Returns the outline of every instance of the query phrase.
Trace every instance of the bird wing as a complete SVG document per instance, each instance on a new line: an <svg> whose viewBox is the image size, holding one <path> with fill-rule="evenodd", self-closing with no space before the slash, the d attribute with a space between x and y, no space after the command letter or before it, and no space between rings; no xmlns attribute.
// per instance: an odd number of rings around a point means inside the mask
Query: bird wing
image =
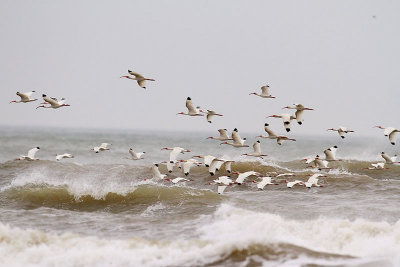
<svg viewBox="0 0 400 267"><path fill-rule="evenodd" d="M23 101L28 101L30 100L30 96L34 93L33 92L21 93L17 92L17 95L20 96L22 102Z"/></svg>
<svg viewBox="0 0 400 267"><path fill-rule="evenodd" d="M216 157L209 155L207 156L206 156L202 159L204 159L204 164L206 165L210 165L212 162Z"/></svg>
<svg viewBox="0 0 400 267"><path fill-rule="evenodd" d="M254 153L257 154L261 154L261 149L260 144L259 142L255 142L253 145Z"/></svg>
<svg viewBox="0 0 400 267"><path fill-rule="evenodd" d="M381 154L382 158L387 162L385 163L392 163L392 159L387 155L385 154Z"/></svg>
<svg viewBox="0 0 400 267"><path fill-rule="evenodd" d="M175 162L178 156L182 151L182 149L180 148L174 148L170 153L170 161Z"/></svg>
<svg viewBox="0 0 400 267"><path fill-rule="evenodd" d="M333 151L330 150L332 149L327 149L323 151L325 155L325 159L328 160L335 160L335 156L333 152Z"/></svg>
<svg viewBox="0 0 400 267"><path fill-rule="evenodd" d="M128 73L136 77L137 78L144 79L144 76L136 72L129 70L128 69Z"/></svg>
<svg viewBox="0 0 400 267"><path fill-rule="evenodd" d="M269 92L269 88L266 86L262 86L261 89L261 93L262 91L261 95L264 96L269 96L270 95Z"/></svg>
<svg viewBox="0 0 400 267"><path fill-rule="evenodd" d="M395 137L397 132L394 130L389 134L389 138L390 142L394 143L396 138Z"/></svg>
<svg viewBox="0 0 400 267"><path fill-rule="evenodd" d="M107 143L102 143L100 146L100 148L106 149L109 144Z"/></svg>
<svg viewBox="0 0 400 267"><path fill-rule="evenodd" d="M33 159L34 157L35 159L35 155L36 153L39 149L36 147L34 148L33 148L28 151L28 155L27 155L28 157Z"/></svg>
<svg viewBox="0 0 400 267"><path fill-rule="evenodd" d="M387 136L391 134L395 129L396 128L391 127L388 127L384 128L384 135Z"/></svg>
<svg viewBox="0 0 400 267"><path fill-rule="evenodd" d="M301 122L302 121L302 117L304 113L304 110L297 110L295 113L295 115L297 122Z"/></svg>
<svg viewBox="0 0 400 267"><path fill-rule="evenodd" d="M268 133L268 137L271 138L276 138L277 136L268 126L264 126L265 133L266 132Z"/></svg>
<svg viewBox="0 0 400 267"><path fill-rule="evenodd" d="M138 85L143 88L145 89L146 87L146 80L137 80Z"/></svg>
<svg viewBox="0 0 400 267"><path fill-rule="evenodd" d="M43 100L53 106L57 106L58 105L58 101L51 97L46 96L42 98L44 99Z"/></svg>
<svg viewBox="0 0 400 267"><path fill-rule="evenodd" d="M223 193L225 190L227 186L225 185L223 186L218 186L217 190L218 192L218 194L223 194Z"/></svg>
<svg viewBox="0 0 400 267"><path fill-rule="evenodd" d="M237 131L233 131L232 134L233 143L236 143L241 144L242 142L242 140L238 132Z"/></svg>
<svg viewBox="0 0 400 267"><path fill-rule="evenodd" d="M218 129L218 131L220 135L221 138L224 138L229 139L229 137L227 133L227 130L223 129Z"/></svg>
<svg viewBox="0 0 400 267"><path fill-rule="evenodd" d="M192 100L188 100L187 98L186 102L186 106L190 114L191 113L198 113L198 112L194 105L193 104Z"/></svg>
<svg viewBox="0 0 400 267"><path fill-rule="evenodd" d="M206 118L208 122L211 122L211 120L214 115L215 114L207 114Z"/></svg>
<svg viewBox="0 0 400 267"><path fill-rule="evenodd" d="M129 153L132 157L134 159L138 158L137 157L137 155L132 148L131 150L130 148Z"/></svg>

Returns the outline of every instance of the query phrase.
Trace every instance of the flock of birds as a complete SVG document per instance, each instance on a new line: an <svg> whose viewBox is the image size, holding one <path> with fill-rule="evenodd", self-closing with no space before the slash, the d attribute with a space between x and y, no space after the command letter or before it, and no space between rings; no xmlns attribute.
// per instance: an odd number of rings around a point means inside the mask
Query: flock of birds
<svg viewBox="0 0 400 267"><path fill-rule="evenodd" d="M316 173L310 176L306 182L300 180L286 181L287 177L295 176L295 173L271 173L264 175L255 171L249 171L242 173L236 172L232 172L231 168L234 161L209 155L197 155L187 159L178 159L179 156L190 151L180 147L166 147L161 149L171 151L169 155L169 160L159 163L165 164L169 173L172 173L175 167L183 170L183 174L187 177L190 173L191 168L195 166L206 166L211 176L213 176L224 166L226 172L230 175L226 176L221 176L213 180L212 184L218 185L217 191L221 195L228 186L244 184L246 179L253 176L261 180L257 181L253 180L250 182L257 183L257 189L264 189L265 186L277 184L277 178L281 182L285 182L288 188L298 185L310 188L313 186L322 187L318 184L319 178L328 176L320 173ZM293 104L293 106L287 106L282 108L295 110L294 114L286 113L268 116L267 118L281 118L286 132L291 132L291 120L296 120L299 125L303 124L304 111L311 111L315 109L306 107L301 104ZM337 146L333 146L323 151L325 158L323 159L318 155L303 160L308 167L320 170L330 170L329 163L335 161L342 161L336 158ZM219 136L206 138L219 141L221 145L229 145L236 148L250 147L245 144L247 138L241 138L238 129L235 128L229 137L227 129L218 129ZM187 112L181 112L176 115L197 116L205 116L208 122L211 123L214 116L224 116L212 110L203 111L200 107L194 105L191 98L187 96L186 103ZM56 109L69 106L71 105L65 103L65 98L59 99L42 94L44 102L35 108L49 108ZM296 139L282 135L278 135L271 129L269 124L265 122L264 129L267 135L259 135L258 138L275 139L278 145L282 145L283 141L296 141ZM152 166L153 179L158 180L166 180L175 183L193 180L182 177L178 177L173 179L168 178L168 174L161 174L158 163ZM384 164L395 164L397 156L390 157L382 151L381 155L385 162L372 163L368 170L382 170L387 169ZM146 78L142 75L134 71L128 70L129 75L120 77L137 81L139 86L146 89L146 81L155 81L154 79ZM392 145L395 145L396 134L400 130L393 127L374 126L384 130L384 134ZM266 155L261 152L260 140L254 142L252 152L242 154L243 156L254 157L263 159ZM32 97L35 91L23 93L17 92L21 100L14 100L9 103L26 103L38 101ZM40 149L38 146L29 150L27 155L22 155L15 160L28 160L28 161L39 160L35 156ZM276 98L269 93L269 85L261 86L261 93L253 92L249 95L255 95L262 98ZM131 147L129 150L129 157L124 158L131 160L141 160L146 152L135 152ZM345 138L345 134L355 132L345 127L341 126L336 129L331 128L326 131L336 131L341 138ZM96 153L103 151L110 150L111 143L103 143L91 149ZM70 153L56 154L56 161L66 158L75 158ZM232 175L237 175L237 179L232 179ZM196 158L202 159L203 163L199 162ZM275 178L275 182L271 181Z"/></svg>

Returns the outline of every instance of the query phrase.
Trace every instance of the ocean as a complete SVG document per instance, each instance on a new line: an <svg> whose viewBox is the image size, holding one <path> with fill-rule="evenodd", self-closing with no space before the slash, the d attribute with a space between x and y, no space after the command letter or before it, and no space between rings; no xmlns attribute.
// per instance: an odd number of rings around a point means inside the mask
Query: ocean
<svg viewBox="0 0 400 267"><path fill-rule="evenodd" d="M400 266L400 165L385 165L385 170L366 170L373 163L384 161L379 154L383 151L390 156L398 153L398 145L392 146L383 134L376 137L363 137L350 133L344 140L332 133L325 136L296 136L297 142L285 142L279 147L275 140L261 139L262 152L269 155L262 159L246 157L240 154L252 152L251 146L259 133L241 133L242 137L247 137L248 148L236 148L220 145L220 141L205 139L218 133L138 132L131 130L33 129L1 127L0 135L0 266ZM161 148L180 146L191 151L180 155L178 159L188 159L197 155L212 155L236 161L232 165L232 172L258 171L265 176L291 172L297 176L273 179L275 185L268 185L262 190L257 189L254 177L248 178L244 184L228 186L223 194L217 194L217 187L211 180L227 174L234 180L237 174L228 174L223 167L212 177L205 166L193 167L188 177L191 181L174 184L166 180L153 180L152 165L169 159L169 152ZM334 145L338 145L337 158L342 160L328 163L332 169L320 171L306 167L303 158L325 155L322 151ZM285 181L301 180L306 181L310 175L319 172L325 175L318 180L321 187L307 188L303 186L287 187ZM39 161L14 161L21 155L25 155L29 149L37 146L41 148L36 155ZM131 146L136 152L146 151L144 159L135 161L125 159ZM110 150L96 154L90 149L104 142L111 143ZM57 162L54 157L58 153L72 153L75 157ZM185 177L181 169L175 168L168 178ZM165 164L159 164L161 173L168 174Z"/></svg>

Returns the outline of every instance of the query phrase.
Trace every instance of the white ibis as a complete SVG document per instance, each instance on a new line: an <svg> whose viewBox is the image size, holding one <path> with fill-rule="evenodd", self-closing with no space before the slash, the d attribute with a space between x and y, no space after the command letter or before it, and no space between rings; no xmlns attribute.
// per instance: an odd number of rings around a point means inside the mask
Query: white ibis
<svg viewBox="0 0 400 267"><path fill-rule="evenodd" d="M375 128L383 129L384 131L384 135L387 137L389 137L389 140L392 145L395 145L396 137L395 137L397 132L400 132L400 130L397 129L393 127L389 127L375 126Z"/></svg>
<svg viewBox="0 0 400 267"><path fill-rule="evenodd" d="M227 129L218 129L218 131L220 135L221 136L215 137L209 137L206 139L212 139L222 141L226 141L231 140L233 139L229 137L227 131Z"/></svg>
<svg viewBox="0 0 400 267"><path fill-rule="evenodd" d="M231 168L232 162L235 162L231 160L225 160L224 158L224 164L225 170L229 173L231 173Z"/></svg>
<svg viewBox="0 0 400 267"><path fill-rule="evenodd" d="M289 132L290 131L291 121L292 120L296 118L295 116L285 113L286 114L277 115L273 115L266 117L269 118L269 117L276 118L281 118L283 121L284 126L287 132Z"/></svg>
<svg viewBox="0 0 400 267"><path fill-rule="evenodd" d="M64 158L74 158L74 156L70 154L66 153L62 154L56 154L56 160L59 161Z"/></svg>
<svg viewBox="0 0 400 267"><path fill-rule="evenodd" d="M147 152L140 152L136 153L131 147L129 150L130 157L126 157L126 159L133 160L140 160L145 158L141 157Z"/></svg>
<svg viewBox="0 0 400 267"><path fill-rule="evenodd" d="M111 150L107 147L113 144L107 143L102 143L100 146L92 148L91 151L92 149L95 153L99 153L100 151Z"/></svg>
<svg viewBox="0 0 400 267"><path fill-rule="evenodd" d="M57 109L61 107L71 106L69 104L65 104L65 98L63 98L60 100L56 99L58 98L50 97L46 96L48 95L43 94L42 96L45 103L37 107L36 109L39 108L48 108ZM45 104L49 104L49 105L46 106Z"/></svg>
<svg viewBox="0 0 400 267"><path fill-rule="evenodd" d="M276 139L279 137L269 128L269 124L265 122L264 127L265 132L267 132L268 136L262 135L257 136L257 137L262 138L272 139Z"/></svg>
<svg viewBox="0 0 400 267"><path fill-rule="evenodd" d="M383 162L379 162L381 163L371 163L371 165L372 167L365 168L365 169L372 170L381 170L388 169L390 168L385 168L385 163Z"/></svg>
<svg viewBox="0 0 400 267"><path fill-rule="evenodd" d="M247 171L249 172L240 173L236 172L231 174L237 174L238 176L235 182L239 185L241 185L245 179L249 177L250 176L261 176L261 174L257 172L253 171Z"/></svg>
<svg viewBox="0 0 400 267"><path fill-rule="evenodd" d="M261 94L260 94L256 92L251 93L248 95L254 95L264 98L275 98L274 96L270 95L269 90L269 86L267 85L261 87Z"/></svg>
<svg viewBox="0 0 400 267"><path fill-rule="evenodd" d="M336 158L336 153L338 148L335 144L335 146L333 146L323 151L325 155L325 160L328 161L339 161Z"/></svg>
<svg viewBox="0 0 400 267"><path fill-rule="evenodd" d="M195 107L190 97L187 97L186 104L186 108L187 106L188 111L187 113L183 112L177 113L177 115L181 115L196 116L204 116L204 115L200 113L199 107Z"/></svg>
<svg viewBox="0 0 400 267"><path fill-rule="evenodd" d="M328 167L329 161L323 160L319 158L319 155L318 155L310 162L311 164L312 165L308 167L311 167L319 169L317 170L328 169L332 169Z"/></svg>
<svg viewBox="0 0 400 267"><path fill-rule="evenodd" d="M282 145L283 141L296 141L296 139L290 138L286 136L278 136L277 140L277 144L280 145Z"/></svg>
<svg viewBox="0 0 400 267"><path fill-rule="evenodd" d="M206 117L207 121L210 123L212 123L212 121L211 121L214 116L222 116L224 115L214 112L216 111L211 110L207 110L207 112L205 112L201 110L199 111L205 114L207 114Z"/></svg>
<svg viewBox="0 0 400 267"><path fill-rule="evenodd" d="M382 152L381 155L383 159L384 159L386 164L389 164L400 163L400 162L396 162L397 158L397 155L392 156L394 157L390 157L386 154L385 153L385 152Z"/></svg>
<svg viewBox="0 0 400 267"><path fill-rule="evenodd" d="M341 138L344 139L345 137L344 135L345 133L354 132L353 130L350 130L345 127L341 126L337 129L332 128L326 130L328 131L337 131Z"/></svg>
<svg viewBox="0 0 400 267"><path fill-rule="evenodd" d="M220 176L218 179L212 180L217 184L229 185L233 184L233 182L230 178L230 176Z"/></svg>
<svg viewBox="0 0 400 267"><path fill-rule="evenodd" d="M128 71L128 72L131 76L122 76L119 78L125 78L133 80L136 80L139 86L145 89L146 89L146 81L155 81L154 79L146 78L142 75L133 71L129 70ZM135 77L131 77L133 76L134 76Z"/></svg>
<svg viewBox="0 0 400 267"><path fill-rule="evenodd" d="M307 110L313 110L315 109L305 107L301 104L292 104L295 106L287 106L282 109L294 109L296 110L295 114L295 118L297 121L299 125L303 125L302 124L303 119L302 119L304 111Z"/></svg>
<svg viewBox="0 0 400 267"><path fill-rule="evenodd" d="M262 154L261 151L260 141L258 139L253 145L253 152L251 153L246 153L241 155L256 157L261 157L259 158L263 159L263 156L267 156L266 154Z"/></svg>
<svg viewBox="0 0 400 267"><path fill-rule="evenodd" d="M314 174L307 180L309 181L305 182L305 186L308 188L311 188L312 186L321 187L322 187L322 186L318 184L319 177L327 177L327 176L320 174L316 173L318 174Z"/></svg>
<svg viewBox="0 0 400 267"><path fill-rule="evenodd" d="M290 182L287 183L287 187L290 188L291 188L295 185L304 185L303 181L297 180Z"/></svg>
<svg viewBox="0 0 400 267"><path fill-rule="evenodd" d="M217 189L218 194L223 194L223 193L227 187L228 186L224 185L222 186L218 186Z"/></svg>
<svg viewBox="0 0 400 267"><path fill-rule="evenodd" d="M32 99L32 94L36 91L32 91L23 93L18 92L16 93L20 98L20 100L14 100L9 103L25 103L32 102L37 100L39 99Z"/></svg>
<svg viewBox="0 0 400 267"><path fill-rule="evenodd" d="M215 157L211 155L204 156L198 155L196 156L192 156L198 158L202 158L204 163L205 167L209 167L210 165L216 157Z"/></svg>
<svg viewBox="0 0 400 267"><path fill-rule="evenodd" d="M170 181L175 184L179 182L190 181L192 180L190 180L182 177L178 177L176 178L170 180Z"/></svg>
<svg viewBox="0 0 400 267"><path fill-rule="evenodd" d="M246 140L246 138L244 138L242 139L239 134L237 128L235 128L232 132L232 137L233 141L232 143L226 142L221 143L221 144L225 144L230 145L237 148L240 147L249 147L248 145L244 145L244 143Z"/></svg>
<svg viewBox="0 0 400 267"><path fill-rule="evenodd" d="M33 148L28 151L28 155L27 156L23 155L22 155L18 158L15 160L25 160L29 161L40 160L37 158L35 158L35 154L40 150L40 147L36 147L34 148Z"/></svg>
<svg viewBox="0 0 400 267"><path fill-rule="evenodd" d="M172 163L176 162L177 158L179 154L184 154L186 152L190 152L190 150L186 150L186 149L180 147L176 147L170 148L165 147L160 150L171 150L169 158L169 161Z"/></svg>
<svg viewBox="0 0 400 267"><path fill-rule="evenodd" d="M169 161L165 161L160 163L166 164L167 169L170 174L171 172L172 174L173 168L176 164L176 162L172 162L172 163Z"/></svg>
<svg viewBox="0 0 400 267"><path fill-rule="evenodd" d="M268 176L269 177L259 177L262 178L261 182L257 183L257 188L261 190L263 190L266 185L273 185L275 184L271 182L272 178Z"/></svg>
<svg viewBox="0 0 400 267"><path fill-rule="evenodd" d="M210 175L213 176L215 175L216 171L220 171L219 170L224 163L224 160L220 159L214 159L210 165L209 170Z"/></svg>
<svg viewBox="0 0 400 267"><path fill-rule="evenodd" d="M199 166L199 162L197 160L193 159L187 159L189 160L185 160L183 164L183 171L186 177L187 176L188 176L190 172L190 169L195 165Z"/></svg>
<svg viewBox="0 0 400 267"><path fill-rule="evenodd" d="M161 174L158 167L160 166L158 164L154 164L152 167L153 178L157 180L161 180L165 178L168 175L162 174Z"/></svg>

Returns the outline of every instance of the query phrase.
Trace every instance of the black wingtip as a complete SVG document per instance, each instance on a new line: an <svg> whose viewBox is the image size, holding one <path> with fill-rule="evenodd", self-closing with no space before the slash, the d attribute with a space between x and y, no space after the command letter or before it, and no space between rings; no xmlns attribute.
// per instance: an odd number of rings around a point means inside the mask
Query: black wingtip
<svg viewBox="0 0 400 267"><path fill-rule="evenodd" d="M235 129L232 131L234 131L238 132L237 128L233 128Z"/></svg>
<svg viewBox="0 0 400 267"><path fill-rule="evenodd" d="M191 100L191 98L189 97L187 97L187 100Z"/></svg>
<svg viewBox="0 0 400 267"><path fill-rule="evenodd" d="M38 149L40 149L40 147L35 147Z"/></svg>
<svg viewBox="0 0 400 267"><path fill-rule="evenodd" d="M153 164L157 167L160 165L157 164Z"/></svg>
<svg viewBox="0 0 400 267"><path fill-rule="evenodd" d="M46 97L46 94L42 94L42 97Z"/></svg>
<svg viewBox="0 0 400 267"><path fill-rule="evenodd" d="M302 125L302 122L298 122L299 125Z"/></svg>
<svg viewBox="0 0 400 267"><path fill-rule="evenodd" d="M392 145L395 145L395 142L391 142Z"/></svg>
<svg viewBox="0 0 400 267"><path fill-rule="evenodd" d="M334 148L338 148L339 147L335 145Z"/></svg>
<svg viewBox="0 0 400 267"><path fill-rule="evenodd" d="M269 124L267 123L265 123L265 126L269 126Z"/></svg>
<svg viewBox="0 0 400 267"><path fill-rule="evenodd" d="M340 137L343 139L346 137L342 136Z"/></svg>
<svg viewBox="0 0 400 267"><path fill-rule="evenodd" d="M287 130L285 131L290 132L290 129L288 128L285 129Z"/></svg>

